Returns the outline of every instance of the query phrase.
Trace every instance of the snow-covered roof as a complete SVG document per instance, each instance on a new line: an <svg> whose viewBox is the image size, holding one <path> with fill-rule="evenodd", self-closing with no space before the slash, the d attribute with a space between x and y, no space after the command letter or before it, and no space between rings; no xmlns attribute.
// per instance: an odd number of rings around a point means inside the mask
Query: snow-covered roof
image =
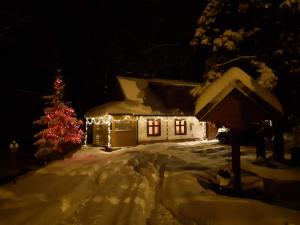
<svg viewBox="0 0 300 225"><path fill-rule="evenodd" d="M127 99L134 101L141 102L142 104L145 94L145 90L146 90L148 86L148 82L146 79L130 78L119 76L117 78L122 90L126 100Z"/></svg>
<svg viewBox="0 0 300 225"><path fill-rule="evenodd" d="M214 106L210 107L212 108L220 102L224 98L234 89L236 89L249 98L253 101L257 101L255 98L251 98L251 93L258 97L262 100L270 107L274 109L279 113L283 113L283 109L280 103L276 97L267 89L263 87L259 84L242 70L236 67L232 67L224 73L221 77L217 79L208 86L202 93L198 98L196 102L195 113L196 115L200 111L204 109L207 105L213 102Z"/></svg>
<svg viewBox="0 0 300 225"><path fill-rule="evenodd" d="M196 83L177 80L151 79L134 78L130 77L118 76L117 78L124 96L124 100L111 102L98 106L86 112L85 117L95 117L107 114L123 114L146 115L193 115L194 105L194 98L189 94L190 90L200 84Z"/></svg>
<svg viewBox="0 0 300 225"><path fill-rule="evenodd" d="M146 94L145 92L149 90L148 86L150 85L148 84L155 84L173 86L191 87L192 88L196 87L199 83L192 82L179 80L156 79L157 78L151 79L135 78L131 77L117 76L118 81L120 85L124 95L126 99L130 99L130 100L143 102L143 98L144 98Z"/></svg>
<svg viewBox="0 0 300 225"><path fill-rule="evenodd" d="M126 100L123 101L117 101L109 102L91 109L90 110L86 112L85 116L89 118L90 117L95 117L102 116L108 114L151 114L153 110L149 107L143 105L136 101Z"/></svg>

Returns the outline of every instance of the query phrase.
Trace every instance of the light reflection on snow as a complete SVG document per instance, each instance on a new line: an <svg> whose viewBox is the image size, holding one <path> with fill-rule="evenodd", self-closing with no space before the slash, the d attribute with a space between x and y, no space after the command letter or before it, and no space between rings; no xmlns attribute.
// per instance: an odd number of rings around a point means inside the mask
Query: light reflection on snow
<svg viewBox="0 0 300 225"><path fill-rule="evenodd" d="M125 204L128 204L130 202L131 198L129 197L127 197L124 201Z"/></svg>
<svg viewBox="0 0 300 225"><path fill-rule="evenodd" d="M97 203L101 203L103 201L103 197L101 196L95 196L92 201Z"/></svg>
<svg viewBox="0 0 300 225"><path fill-rule="evenodd" d="M120 187L120 188L125 190L128 189L129 186L126 184L122 184Z"/></svg>
<svg viewBox="0 0 300 225"><path fill-rule="evenodd" d="M135 204L140 205L138 206L142 206L141 207L144 215L145 211L145 203L143 199L137 196L134 200Z"/></svg>
<svg viewBox="0 0 300 225"><path fill-rule="evenodd" d="M108 177L106 173L102 173L100 177L100 181L105 181L107 178Z"/></svg>
<svg viewBox="0 0 300 225"><path fill-rule="evenodd" d="M236 224L263 224L282 225L289 221L299 221L300 217L298 211L282 208L254 200L226 197L215 193L208 184L214 183L217 169L230 165L230 149L224 145L205 144L198 142L189 142L185 143L166 143L143 145L106 155L97 150L76 153L77 160L56 162L43 168L43 173L35 172L17 181L17 185L8 185L0 189L0 225L19 225L26 220L29 224L45 225L59 224L63 225L74 224L90 225L94 224L109 225L116 224L120 225L127 224L134 225L147 224L147 219L153 216L152 212L164 213L165 217L160 221L161 215L155 215L155 221L161 222L152 224L176 224L178 217L183 218L187 224L206 224L202 221L208 221L212 224L231 225L233 216L238 218ZM256 157L252 147L241 147L242 158L241 163L242 168L268 178L271 173L277 175L276 180L288 177L300 180L300 171L276 168L276 170L251 163ZM242 178L242 183L248 186L263 187L260 179L253 175ZM267 224L265 220L255 221L262 214L268 219L276 218ZM63 213L63 217L67 217L67 223L60 214L52 213L54 207ZM18 211L18 217L6 211L8 209ZM241 223L246 215L250 218L248 223ZM88 161L84 155L90 155L90 159L97 159L98 161ZM37 209L41 204L43 208L37 214ZM36 194L42 190L43 194ZM157 201L157 194L160 195Z"/></svg>
<svg viewBox="0 0 300 225"><path fill-rule="evenodd" d="M114 205L118 205L120 201L120 199L114 196L110 197L105 197L105 198L110 204Z"/></svg>
<svg viewBox="0 0 300 225"><path fill-rule="evenodd" d="M219 142L218 140L202 140L200 141L195 141L179 142L175 144L181 146L183 145L184 146L192 145L194 146L194 145L209 144L215 144Z"/></svg>
<svg viewBox="0 0 300 225"><path fill-rule="evenodd" d="M135 190L137 186L137 183L135 183L131 186L131 190Z"/></svg>
<svg viewBox="0 0 300 225"><path fill-rule="evenodd" d="M61 211L64 213L65 212L69 209L71 205L70 204L70 200L66 198L63 198L62 201L61 207Z"/></svg>
<svg viewBox="0 0 300 225"><path fill-rule="evenodd" d="M15 193L11 191L1 188L0 189L0 199L13 199L15 197Z"/></svg>
<svg viewBox="0 0 300 225"><path fill-rule="evenodd" d="M144 183L146 182L142 182L141 184L140 182L139 188L144 189L148 186Z"/></svg>

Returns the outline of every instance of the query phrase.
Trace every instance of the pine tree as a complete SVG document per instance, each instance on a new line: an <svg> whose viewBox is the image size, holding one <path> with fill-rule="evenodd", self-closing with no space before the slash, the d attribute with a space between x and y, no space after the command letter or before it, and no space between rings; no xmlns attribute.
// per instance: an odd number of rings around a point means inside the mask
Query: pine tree
<svg viewBox="0 0 300 225"><path fill-rule="evenodd" d="M35 135L34 137L38 139L34 144L34 145L38 146L38 150L36 156L42 158L53 153L58 153L63 151L66 146L70 146L79 144L83 141L84 133L80 127L83 123L82 121L76 118L76 114L73 108L69 107L63 100L63 97L65 85L63 82L61 74L61 70L57 70L57 75L54 81L53 90L53 94L49 96L42 97L46 100L46 104L50 105L44 109L44 115L40 117L40 119L33 122L35 124L46 126L46 128Z"/></svg>
<svg viewBox="0 0 300 225"><path fill-rule="evenodd" d="M299 23L294 22L299 20L300 12L300 0L278 0L274 1L268 0L255 0L251 1L239 0L234 1L228 0L207 0L202 13L199 18L194 37L191 42L194 49L201 52L206 55L206 70L204 75L208 84L209 83L220 76L231 66L240 66L245 71L249 70L250 74L255 74L254 77L261 85L271 90L276 86L277 82L281 79L281 75L289 73L299 73L300 69L300 63L299 59L300 49L300 28Z"/></svg>

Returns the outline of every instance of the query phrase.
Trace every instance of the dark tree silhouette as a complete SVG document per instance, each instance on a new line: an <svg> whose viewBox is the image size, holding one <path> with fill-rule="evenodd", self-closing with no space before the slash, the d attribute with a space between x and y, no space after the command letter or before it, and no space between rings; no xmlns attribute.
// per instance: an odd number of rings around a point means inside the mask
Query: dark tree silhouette
<svg viewBox="0 0 300 225"><path fill-rule="evenodd" d="M300 24L294 21L299 21L300 17L300 1L278 0L274 1L266 0L258 0L250 1L238 0L234 1L208 0L199 19L194 38L190 41L195 50L207 54L205 63L206 67L205 74L206 80L211 81L218 77L226 70L233 65L237 65L250 72L262 86L273 89L280 78L288 73L300 72Z"/></svg>

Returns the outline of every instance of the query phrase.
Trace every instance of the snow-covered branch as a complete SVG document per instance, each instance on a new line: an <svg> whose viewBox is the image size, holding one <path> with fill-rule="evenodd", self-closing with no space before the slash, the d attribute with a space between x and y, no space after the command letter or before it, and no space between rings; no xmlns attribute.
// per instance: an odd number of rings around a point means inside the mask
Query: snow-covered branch
<svg viewBox="0 0 300 225"><path fill-rule="evenodd" d="M253 60L250 62L257 68L257 72L261 74L260 75L257 79L258 83L262 85L264 87L271 90L276 86L278 78L277 77L272 69L266 65L266 63Z"/></svg>

